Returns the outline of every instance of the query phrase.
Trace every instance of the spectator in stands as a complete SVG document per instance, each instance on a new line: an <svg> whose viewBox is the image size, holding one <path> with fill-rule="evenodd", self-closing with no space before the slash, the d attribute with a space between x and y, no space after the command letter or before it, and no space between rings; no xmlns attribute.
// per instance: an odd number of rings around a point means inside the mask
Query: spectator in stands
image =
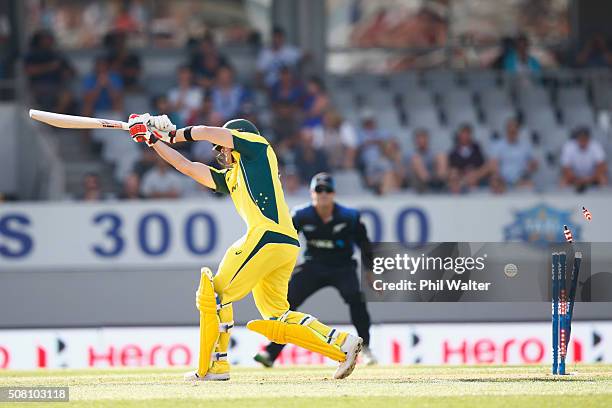
<svg viewBox="0 0 612 408"><path fill-rule="evenodd" d="M177 129L186 126L186 122L183 121L183 117L177 112L173 110L169 100L165 95L160 95L153 98L152 104L153 108L151 114L154 115L167 115L170 119L176 126ZM180 152L184 154L188 154L191 148L192 144L190 143L177 143L171 147L173 147ZM202 123L210 123L208 122L199 122Z"/></svg>
<svg viewBox="0 0 612 408"><path fill-rule="evenodd" d="M283 190L286 196L307 196L309 191L305 184L301 180L299 171L295 165L286 165L281 171L281 178L283 186Z"/></svg>
<svg viewBox="0 0 612 408"><path fill-rule="evenodd" d="M533 187L532 177L537 169L538 164L533 155L533 148L530 142L521 133L520 125L516 117L512 117L506 121L505 135L492 146L490 154L491 158L489 164L491 171L491 187L494 193L502 193L508 188L520 187L521 188L529 188Z"/></svg>
<svg viewBox="0 0 612 408"><path fill-rule="evenodd" d="M498 70L501 70L505 68L505 62L509 55L514 52L515 43L514 38L505 36L501 38L499 46L500 50L499 54L494 59L491 64L491 68Z"/></svg>
<svg viewBox="0 0 612 408"><path fill-rule="evenodd" d="M136 173L131 173L125 178L123 182L122 191L119 198L123 200L136 200L145 198L140 191L140 178Z"/></svg>
<svg viewBox="0 0 612 408"><path fill-rule="evenodd" d="M392 175L390 178L390 185L386 192L392 192L408 186L409 175L407 158L402 151L401 146L396 138L390 138L383 143L383 153L392 165Z"/></svg>
<svg viewBox="0 0 612 408"><path fill-rule="evenodd" d="M260 119L253 100L249 97L247 101L242 104L241 109L238 113L237 116L245 119L253 123L259 123Z"/></svg>
<svg viewBox="0 0 612 408"><path fill-rule="evenodd" d="M471 125L467 124L463 124L459 128L455 137L455 144L449 155L449 178L448 183L450 191L456 194L473 189L481 185L485 182L489 172L488 166L487 166L479 144L473 140L473 131Z"/></svg>
<svg viewBox="0 0 612 408"><path fill-rule="evenodd" d="M378 47L387 48L425 48L443 46L448 36L448 19L439 6L441 2L423 2L408 11L398 7L378 7L375 12L369 13L363 11L367 6L365 1L351 2L353 24L351 24L350 43L351 47L364 48Z"/></svg>
<svg viewBox="0 0 612 408"><path fill-rule="evenodd" d="M295 69L303 58L303 54L301 50L294 46L286 44L285 31L279 27L274 27L272 35L272 41L271 46L262 49L258 57L257 66L259 82L269 88L278 80L280 68L284 66Z"/></svg>
<svg viewBox="0 0 612 408"><path fill-rule="evenodd" d="M529 53L529 46L530 46L528 38L524 35L521 35L516 38L514 48L507 53L503 63L504 70L511 73L522 74L530 74L539 73L541 70L541 66L538 60Z"/></svg>
<svg viewBox="0 0 612 408"><path fill-rule="evenodd" d="M346 122L337 111L331 109L326 111L323 117L322 125L313 128L313 143L315 147L324 150L328 158L330 170L354 168L357 145L357 136L356 131L352 125L347 120Z"/></svg>
<svg viewBox="0 0 612 408"><path fill-rule="evenodd" d="M49 31L41 30L34 34L30 43L30 48L25 57L25 71L29 81L30 89L33 94L35 103L43 109L59 112L68 113L72 111L74 102L74 97L70 87L70 82L74 77L76 72L66 57L55 49L55 38Z"/></svg>
<svg viewBox="0 0 612 408"><path fill-rule="evenodd" d="M127 46L127 38L126 33L118 31L111 31L103 38L103 43L106 50L111 70L119 74L122 80L125 90L130 91L137 91L141 89L140 78L142 72L141 59L136 53L130 52Z"/></svg>
<svg viewBox="0 0 612 408"><path fill-rule="evenodd" d="M123 104L123 84L120 75L110 69L110 64L107 57L99 57L95 59L94 67L94 71L83 79L83 87L84 91L83 100L83 114L86 116L93 116L98 113L103 112L122 112Z"/></svg>
<svg viewBox="0 0 612 408"><path fill-rule="evenodd" d="M149 14L146 9L146 5L139 1L124 1L119 3L118 12L115 16L113 23L113 25L118 31L127 33L134 35L144 31L144 28L147 24L149 22L147 18Z"/></svg>
<svg viewBox="0 0 612 408"><path fill-rule="evenodd" d="M448 160L445 154L435 151L430 146L430 141L429 132L425 129L419 129L414 132L413 138L414 150L409 156L409 166L413 176L415 189L419 192L424 192L428 190L440 190L445 187L446 182L448 175Z"/></svg>
<svg viewBox="0 0 612 408"><path fill-rule="evenodd" d="M89 173L84 176L83 181L83 192L80 198L84 201L99 201L103 200L103 193L100 184L100 180L98 174L94 173Z"/></svg>
<svg viewBox="0 0 612 408"><path fill-rule="evenodd" d="M278 81L269 89L269 98L272 105L273 117L272 124L271 141L276 143L278 153L282 155L286 150L292 148L298 140L297 134L299 133L300 123L298 116L304 96L305 92L301 83L295 76L292 69L286 65L280 68Z"/></svg>
<svg viewBox="0 0 612 408"><path fill-rule="evenodd" d="M215 166L217 165L216 158L217 152L213 149L211 144L203 141L199 141L198 143L192 143L191 156L194 160L205 164Z"/></svg>
<svg viewBox="0 0 612 408"><path fill-rule="evenodd" d="M281 101L296 105L298 105L302 100L304 96L304 90L301 84L294 75L291 68L287 66L282 66L279 71L279 80L270 88L269 93L270 99L273 105Z"/></svg>
<svg viewBox="0 0 612 408"><path fill-rule="evenodd" d="M187 120L187 125L196 125L204 123L211 126L222 126L224 123L223 117L218 113L214 112L213 108L213 103L212 98L208 97L209 98L205 98L199 110L198 110Z"/></svg>
<svg viewBox="0 0 612 408"><path fill-rule="evenodd" d="M379 129L373 112L369 111L364 111L361 116L361 127L358 131L358 162L367 186L379 194L384 194L395 190L398 185L394 171L393 164L386 155L384 150L386 142L391 139L391 135L386 131Z"/></svg>
<svg viewBox="0 0 612 408"><path fill-rule="evenodd" d="M152 198L156 199L161 198L177 198L181 196L183 189L183 181L180 175L173 169L159 156L156 156L155 167L148 171L143 177L141 185L141 193L147 198Z"/></svg>
<svg viewBox="0 0 612 408"><path fill-rule="evenodd" d="M294 159L293 163L297 168L299 172L301 180L301 184L307 184L314 175L320 172L328 172L329 168L327 157L324 151L315 147L313 143L313 133L311 128L302 128L300 132L300 137L298 145L293 149Z"/></svg>
<svg viewBox="0 0 612 408"><path fill-rule="evenodd" d="M271 126L272 133L270 141L275 143L275 149L279 155L283 155L287 151L295 146L299 140L299 133L300 129L296 106L287 101L280 100L276 103L274 109L274 114Z"/></svg>
<svg viewBox="0 0 612 408"><path fill-rule="evenodd" d="M177 70L177 86L171 89L168 93L168 100L170 104L170 109L178 114L181 123L187 123L190 119L200 108L203 102L204 96L203 90L199 87L195 85L192 72L188 66L182 65Z"/></svg>
<svg viewBox="0 0 612 408"><path fill-rule="evenodd" d="M221 116L225 121L236 117L238 113L242 111L245 105L250 99L250 94L242 85L235 82L233 69L228 66L224 66L218 70L215 85L212 89L211 95L213 106L213 111Z"/></svg>
<svg viewBox="0 0 612 408"><path fill-rule="evenodd" d="M608 184L608 179L606 157L604 150L599 142L591 139L590 130L585 127L577 129L574 133L574 137L565 143L562 150L561 157L562 174L561 183L562 186L574 186L578 192L582 192L591 186L602 186Z"/></svg>
<svg viewBox="0 0 612 408"><path fill-rule="evenodd" d="M210 143L203 141L199 141L201 142L188 144L191 146L191 156L196 160L202 163L209 165L217 166L216 156L217 152L212 149L212 145ZM212 126L221 126L224 124L224 120L220 115L213 112L213 106L211 98L207 98L204 102L199 114L191 123L195 125L203 123Z"/></svg>
<svg viewBox="0 0 612 408"><path fill-rule="evenodd" d="M16 29L12 27L8 15L0 13L0 79L7 79L13 77L13 69L15 65L18 45ZM0 94L0 98L4 95Z"/></svg>
<svg viewBox="0 0 612 408"><path fill-rule="evenodd" d="M157 159L157 155L154 150L147 147L142 147L142 154L140 158L136 163L133 168L133 172L138 176L139 180L142 180L145 174L149 172L155 166Z"/></svg>
<svg viewBox="0 0 612 408"><path fill-rule="evenodd" d="M229 62L225 56L220 53L216 45L213 35L209 33L199 42L199 50L191 57L190 68L195 74L199 85L207 90L213 86L215 79L220 68L226 66L230 66Z"/></svg>
<svg viewBox="0 0 612 408"><path fill-rule="evenodd" d="M576 57L576 64L578 67L599 68L612 67L612 52L609 48L605 38L601 32L590 37L580 50Z"/></svg>
<svg viewBox="0 0 612 408"><path fill-rule="evenodd" d="M161 115L166 114L175 125L179 128L184 127L186 122L183 119L179 114L179 113L172 109L172 107L168 98L166 95L157 95L152 98L151 103L153 109L151 113L153 115Z"/></svg>
<svg viewBox="0 0 612 408"><path fill-rule="evenodd" d="M15 195L8 193L0 192L0 204L6 202L18 201L18 197Z"/></svg>
<svg viewBox="0 0 612 408"><path fill-rule="evenodd" d="M306 90L306 95L304 101L303 107L304 121L303 125L307 127L312 127L321 126L324 112L329 108L330 102L329 98L322 80L319 78L314 76L308 79Z"/></svg>

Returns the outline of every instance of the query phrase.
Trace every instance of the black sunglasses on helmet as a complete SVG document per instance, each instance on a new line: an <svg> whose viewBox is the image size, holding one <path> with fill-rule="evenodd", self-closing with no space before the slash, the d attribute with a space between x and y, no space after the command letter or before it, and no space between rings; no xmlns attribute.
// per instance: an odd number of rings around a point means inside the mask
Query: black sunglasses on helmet
<svg viewBox="0 0 612 408"><path fill-rule="evenodd" d="M330 187L322 185L319 185L315 187L314 191L317 193L324 193L322 192L328 193L332 193L335 191Z"/></svg>

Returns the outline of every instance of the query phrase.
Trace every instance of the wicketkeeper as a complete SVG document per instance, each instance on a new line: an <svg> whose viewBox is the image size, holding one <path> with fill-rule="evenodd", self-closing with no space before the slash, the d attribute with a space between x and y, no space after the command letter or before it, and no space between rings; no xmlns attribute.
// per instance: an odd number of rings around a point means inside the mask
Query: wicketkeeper
<svg viewBox="0 0 612 408"><path fill-rule="evenodd" d="M333 179L328 173L319 173L312 178L310 186L311 203L295 209L293 213L293 223L296 229L304 235L307 245L303 263L297 266L289 284L288 299L291 309L297 310L306 299L322 288L329 286L336 288L349 308L352 322L364 343L362 354L366 364L375 364L376 360L369 348L370 332L370 318L357 276L357 262L353 259L354 247L359 246L364 259L372 259L372 250L365 225L361 222L359 210L343 206L335 202L335 184ZM270 343L264 352L257 354L254 359L267 367L272 367L285 344Z"/></svg>
<svg viewBox="0 0 612 408"><path fill-rule="evenodd" d="M214 277L209 268L202 268L200 284L196 296L196 305L200 313L200 351L197 371L185 375L186 380L228 380L230 369L227 356L233 319L232 302L239 300L251 292L263 319L250 321L246 327L265 336L270 340L280 344L291 343L319 353L339 362L334 378L345 378L352 372L363 342L361 338L326 326L311 315L290 310L287 298L288 283L299 253L299 242L283 193L278 170L277 158L271 146L252 123L243 119L231 120L222 127L196 126L176 129L166 115L156 116L131 114L129 119L130 133L134 141L147 143L166 161L179 171L213 190L230 195L238 213L247 224L246 234L232 245L225 254ZM189 141L209 141L219 153L218 158L225 168L220 170L187 159L167 144Z"/></svg>

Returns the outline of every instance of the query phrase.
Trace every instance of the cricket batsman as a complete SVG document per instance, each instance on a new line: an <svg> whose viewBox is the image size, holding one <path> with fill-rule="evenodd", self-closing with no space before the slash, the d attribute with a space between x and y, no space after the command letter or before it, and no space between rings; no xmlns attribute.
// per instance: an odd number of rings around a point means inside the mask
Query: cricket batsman
<svg viewBox="0 0 612 408"><path fill-rule="evenodd" d="M363 259L372 260L372 250L365 226L362 222L358 210L343 206L335 202L335 182L331 175L324 173L319 173L312 178L310 185L311 203L297 208L293 212L293 223L296 229L303 234L306 240L306 250L304 254L304 262L298 266L289 283L288 300L292 309L298 309L307 298L324 287L331 286L337 289L343 299L349 306L351 320L359 335L364 341L362 353L363 362L369 365L377 363L369 347L371 321L356 273L357 263L353 258L354 247L359 246ZM266 367L272 367L283 348L283 344L270 343L263 352L256 355L254 359Z"/></svg>
<svg viewBox="0 0 612 408"><path fill-rule="evenodd" d="M250 321L247 328L263 335L273 342L280 344L292 343L340 362L333 378L339 379L346 378L353 370L363 343L362 338L328 327L309 314L289 310L287 296L288 284L299 253L298 236L285 201L279 176L277 158L272 148L253 123L244 119L232 119L222 127L202 126L191 126L177 130L166 115L155 116L133 114L129 116L130 135L137 142L143 142L156 151L163 159L182 173L217 192L229 194L238 213L247 225L247 233L227 250L214 276L209 268L202 268L199 287L196 293L196 306L200 313L200 344L198 367L196 371L185 375L186 381L229 380L228 350L233 319L232 303L241 299L251 292L262 319ZM188 159L169 146L175 142L209 141L218 152L218 160L225 168L220 170Z"/></svg>

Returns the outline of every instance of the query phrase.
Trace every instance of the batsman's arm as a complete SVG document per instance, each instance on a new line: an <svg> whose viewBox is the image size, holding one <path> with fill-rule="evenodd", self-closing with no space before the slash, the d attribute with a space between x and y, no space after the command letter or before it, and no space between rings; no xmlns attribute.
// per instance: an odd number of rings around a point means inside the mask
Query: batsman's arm
<svg viewBox="0 0 612 408"><path fill-rule="evenodd" d="M190 177L199 183L214 190L217 189L211 168L199 162L192 162L175 150L164 143L155 143L152 147L157 153L161 157L180 172Z"/></svg>
<svg viewBox="0 0 612 408"><path fill-rule="evenodd" d="M196 141L208 141L214 144L232 148L234 148L233 137L231 131L225 128L219 127L199 125L200 126L194 126L178 129L176 131L175 138L175 142Z"/></svg>

